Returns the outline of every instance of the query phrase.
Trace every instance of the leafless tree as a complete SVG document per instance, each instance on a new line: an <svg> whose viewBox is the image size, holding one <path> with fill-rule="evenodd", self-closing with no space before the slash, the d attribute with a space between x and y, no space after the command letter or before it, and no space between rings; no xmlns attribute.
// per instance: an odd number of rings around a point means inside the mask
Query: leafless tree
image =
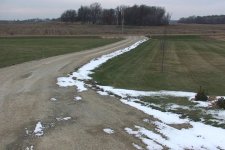
<svg viewBox="0 0 225 150"><path fill-rule="evenodd" d="M94 2L96 3L92 3L90 6L91 16L92 23L95 24L99 22L101 16L102 8L100 3Z"/></svg>

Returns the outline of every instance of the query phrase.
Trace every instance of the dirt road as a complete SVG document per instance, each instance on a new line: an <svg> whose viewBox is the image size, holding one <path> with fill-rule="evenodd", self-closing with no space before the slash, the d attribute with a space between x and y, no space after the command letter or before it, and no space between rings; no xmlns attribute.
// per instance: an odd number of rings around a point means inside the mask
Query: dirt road
<svg viewBox="0 0 225 150"><path fill-rule="evenodd" d="M33 145L34 149L47 150L51 149L58 150L81 150L100 149L104 150L111 149L134 149L132 143L142 144L124 131L124 127L131 127L136 124L140 124L142 119L148 117L144 114L134 109L119 102L116 98L108 96L100 96L90 89L82 93L77 93L75 87L65 88L61 88L56 85L56 79L61 76L65 76L76 68L87 62L91 59L101 55L131 45L144 37L128 37L127 39L107 46L86 51L53 57L37 61L29 62L5 68L0 69L0 130L0 149L24 149ZM37 121L41 121L45 128L43 137L36 137L33 133ZM115 130L115 133L110 135L103 132L103 128L111 128ZM67 121L56 121L60 117L72 117L72 119ZM74 96L82 96L82 101L74 101ZM58 101L50 101L54 97Z"/></svg>

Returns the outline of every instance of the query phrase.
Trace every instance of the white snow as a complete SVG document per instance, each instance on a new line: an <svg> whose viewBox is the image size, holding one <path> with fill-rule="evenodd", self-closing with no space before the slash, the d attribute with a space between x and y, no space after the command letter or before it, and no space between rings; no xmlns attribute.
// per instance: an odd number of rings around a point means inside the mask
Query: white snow
<svg viewBox="0 0 225 150"><path fill-rule="evenodd" d="M134 143L131 144L138 150L142 150L144 149L140 146Z"/></svg>
<svg viewBox="0 0 225 150"><path fill-rule="evenodd" d="M172 104L168 104L166 107L166 110L174 110L181 109L187 110L191 109L187 106L180 105L174 104L170 103Z"/></svg>
<svg viewBox="0 0 225 150"><path fill-rule="evenodd" d="M114 132L115 131L109 128L106 128L102 130L104 131L104 132L108 134L113 134Z"/></svg>
<svg viewBox="0 0 225 150"><path fill-rule="evenodd" d="M29 131L26 127L25 129L25 132L28 136L29 132Z"/></svg>
<svg viewBox="0 0 225 150"><path fill-rule="evenodd" d="M219 119L225 121L225 110L211 110L207 111L207 113L212 115L214 118Z"/></svg>
<svg viewBox="0 0 225 150"><path fill-rule="evenodd" d="M75 96L74 99L75 101L79 101L82 100L82 97L78 96Z"/></svg>
<svg viewBox="0 0 225 150"><path fill-rule="evenodd" d="M63 118L56 118L57 121L67 121L73 118L71 117L65 117Z"/></svg>
<svg viewBox="0 0 225 150"><path fill-rule="evenodd" d="M129 96L130 97L135 97L152 96L163 96L180 97L187 97L189 99L195 96L197 94L192 92L175 91L163 91L165 90L159 91L138 91L134 90L118 89L114 88L110 86L98 86L98 87L106 92L111 92L123 98L125 98Z"/></svg>
<svg viewBox="0 0 225 150"><path fill-rule="evenodd" d="M158 119L168 124L180 123L184 123L188 122L188 119L179 119L180 115L168 112L162 112L158 110L152 109L151 107L147 107L144 105L139 104L141 103L137 103L131 100L128 101L124 99L121 99L121 103L122 101L123 103L136 108L140 110L149 115L153 116ZM137 101L136 98L135 101Z"/></svg>
<svg viewBox="0 0 225 150"><path fill-rule="evenodd" d="M201 107L206 108L210 106L212 104L208 101L191 101L197 104L197 105L194 106L196 107Z"/></svg>
<svg viewBox="0 0 225 150"><path fill-rule="evenodd" d="M223 149L225 148L224 137L225 139L225 130L220 128L213 127L202 123L194 122L190 122L190 124L194 127L187 129L183 129L179 130L171 127L163 123L157 122L155 122L158 128L158 132L159 132L168 138L167 142L164 141L160 141L168 147L172 149L178 149L176 148L182 149L186 149L190 148L195 149L210 149L208 150L215 149L219 149L216 147L219 147ZM181 138L176 138L178 137L183 137ZM172 147L173 145L177 147Z"/></svg>
<svg viewBox="0 0 225 150"><path fill-rule="evenodd" d="M161 145L163 145L170 149L182 150L185 149L206 149L210 150L217 149L224 149L225 147L224 139L225 135L224 136L225 131L222 129L210 126L195 122L191 122L192 127L194 128L186 129L182 129L180 130L169 126L164 123L159 122L155 122L157 129L160 134L156 133L145 128L139 126L135 126L136 130L133 130L129 128L125 128L126 132L140 139L146 144L148 149L162 149ZM158 144L155 143L157 142Z"/></svg>
<svg viewBox="0 0 225 150"><path fill-rule="evenodd" d="M38 122L36 125L35 129L34 130L34 134L37 136L42 136L44 134L43 130L44 128L41 123L42 122Z"/></svg>
<svg viewBox="0 0 225 150"><path fill-rule="evenodd" d="M87 88L85 86L84 82L79 80L75 80L74 81L73 76L68 76L70 77L61 77L57 78L57 84L61 87L76 86L78 91L78 92L82 92L87 90Z"/></svg>
<svg viewBox="0 0 225 150"><path fill-rule="evenodd" d="M97 93L103 96L105 96L110 95L106 92L100 91L97 91Z"/></svg>
<svg viewBox="0 0 225 150"><path fill-rule="evenodd" d="M30 147L26 147L26 149L24 150L34 150L34 146L32 144Z"/></svg>
<svg viewBox="0 0 225 150"><path fill-rule="evenodd" d="M51 98L50 101L57 101L57 99L55 98Z"/></svg>
<svg viewBox="0 0 225 150"><path fill-rule="evenodd" d="M150 120L145 118L144 120L143 118L143 122L148 123L150 123Z"/></svg>
<svg viewBox="0 0 225 150"><path fill-rule="evenodd" d="M142 140L143 143L147 145L147 149L152 150L159 150L163 149L163 147L152 140L150 139L149 138L146 134L147 132L151 132L149 130L145 130L145 129L138 126L136 126L134 127L138 129L139 130L135 131L130 128L125 128L125 131L129 134L133 135L141 140ZM152 132L154 134L158 136L160 136L156 134ZM146 136L143 136L144 135Z"/></svg>

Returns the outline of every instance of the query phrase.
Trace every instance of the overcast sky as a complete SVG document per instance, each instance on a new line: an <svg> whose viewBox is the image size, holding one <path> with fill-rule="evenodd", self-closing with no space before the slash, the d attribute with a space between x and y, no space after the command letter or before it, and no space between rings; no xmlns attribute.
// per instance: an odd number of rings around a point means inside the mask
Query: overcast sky
<svg viewBox="0 0 225 150"><path fill-rule="evenodd" d="M202 15L225 14L225 0L97 0L99 1L93 0L0 0L0 20L28 19L31 18L55 18L59 17L61 13L65 10L70 9L78 9L82 5L88 5L94 2L100 2L103 8L114 8L117 6L122 4L131 6L135 4L144 4L152 6L161 6L166 8L166 10L172 14L172 19L178 19L181 17L185 17L193 15Z"/></svg>

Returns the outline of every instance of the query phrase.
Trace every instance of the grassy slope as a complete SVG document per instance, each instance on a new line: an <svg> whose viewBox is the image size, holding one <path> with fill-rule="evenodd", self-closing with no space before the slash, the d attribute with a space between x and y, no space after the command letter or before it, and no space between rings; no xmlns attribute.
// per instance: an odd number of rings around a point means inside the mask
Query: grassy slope
<svg viewBox="0 0 225 150"><path fill-rule="evenodd" d="M80 51L105 45L118 41L120 40L118 39L103 39L99 37L15 37L13 38L0 38L0 67L3 67L28 61L35 60L48 57L67 53Z"/></svg>
<svg viewBox="0 0 225 150"><path fill-rule="evenodd" d="M160 39L158 38L153 39L143 44L134 50L111 60L97 69L95 74L93 76L100 84L109 85L116 87L140 90L174 90L197 91L200 85L207 90L208 94L213 95L225 95L225 57L225 42L202 38L195 36L176 36L167 38L167 49L165 55L165 72L161 74L161 67L162 53L160 50Z"/></svg>

